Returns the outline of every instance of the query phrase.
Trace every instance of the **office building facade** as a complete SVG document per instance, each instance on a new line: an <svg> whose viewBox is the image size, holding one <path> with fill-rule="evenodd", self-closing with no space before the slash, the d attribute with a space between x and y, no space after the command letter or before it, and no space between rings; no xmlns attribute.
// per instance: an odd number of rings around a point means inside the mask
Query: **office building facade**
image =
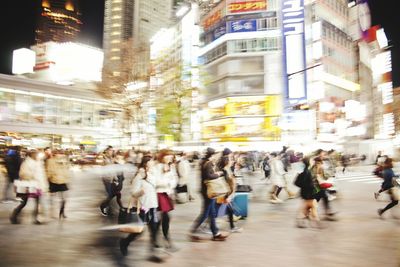
<svg viewBox="0 0 400 267"><path fill-rule="evenodd" d="M80 29L82 23L80 19L81 15L79 11L78 0L42 0L41 3L40 11L36 29L36 43L39 44L51 41L58 42L72 42L77 41Z"/></svg>

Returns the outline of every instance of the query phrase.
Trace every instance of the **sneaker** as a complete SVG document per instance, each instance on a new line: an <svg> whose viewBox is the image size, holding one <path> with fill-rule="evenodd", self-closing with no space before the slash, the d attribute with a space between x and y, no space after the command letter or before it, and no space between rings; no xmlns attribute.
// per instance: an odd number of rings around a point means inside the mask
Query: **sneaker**
<svg viewBox="0 0 400 267"><path fill-rule="evenodd" d="M206 226L202 226L198 228L199 231L206 234L212 234L212 231L207 227L208 225Z"/></svg>
<svg viewBox="0 0 400 267"><path fill-rule="evenodd" d="M188 237L191 242L198 242L202 241L201 237L191 234L188 236Z"/></svg>
<svg viewBox="0 0 400 267"><path fill-rule="evenodd" d="M281 199L277 198L275 199L270 199L270 203L277 204L283 203L283 201Z"/></svg>
<svg viewBox="0 0 400 267"><path fill-rule="evenodd" d="M325 221L337 221L339 220L335 217L331 215L326 215L324 218Z"/></svg>
<svg viewBox="0 0 400 267"><path fill-rule="evenodd" d="M101 214L104 216L108 216L108 214L106 208L100 207Z"/></svg>
<svg viewBox="0 0 400 267"><path fill-rule="evenodd" d="M152 256L148 257L148 260L155 263L162 263L164 260L161 258L155 255L150 255Z"/></svg>
<svg viewBox="0 0 400 267"><path fill-rule="evenodd" d="M296 222L296 226L299 228L305 228L307 227L306 223L306 219L297 219Z"/></svg>
<svg viewBox="0 0 400 267"><path fill-rule="evenodd" d="M230 232L233 233L240 233L244 230L242 228L235 226L235 227L230 229Z"/></svg>
<svg viewBox="0 0 400 267"><path fill-rule="evenodd" d="M333 195L329 194L328 197L328 201L331 201L336 199L337 197Z"/></svg>
<svg viewBox="0 0 400 267"><path fill-rule="evenodd" d="M120 240L119 244L121 253L123 256L127 256L128 252L127 249L127 245L124 239L120 239Z"/></svg>
<svg viewBox="0 0 400 267"><path fill-rule="evenodd" d="M374 191L374 196L376 200L378 199L379 195L379 193L375 192Z"/></svg>
<svg viewBox="0 0 400 267"><path fill-rule="evenodd" d="M384 209L378 209L378 211L377 211L379 216L382 218L383 210Z"/></svg>
<svg viewBox="0 0 400 267"><path fill-rule="evenodd" d="M242 219L242 216L238 215L239 216L233 215L233 221L236 222L241 219Z"/></svg>
<svg viewBox="0 0 400 267"><path fill-rule="evenodd" d="M218 234L211 239L214 241L225 241L226 240L226 236L223 236L222 234Z"/></svg>

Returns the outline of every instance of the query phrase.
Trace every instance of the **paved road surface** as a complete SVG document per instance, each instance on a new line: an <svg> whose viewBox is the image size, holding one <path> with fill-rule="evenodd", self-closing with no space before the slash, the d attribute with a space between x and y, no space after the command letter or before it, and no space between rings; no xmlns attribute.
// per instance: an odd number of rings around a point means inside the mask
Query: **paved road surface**
<svg viewBox="0 0 400 267"><path fill-rule="evenodd" d="M300 199L287 200L282 204L272 204L267 201L268 185L258 172L248 178L256 191L251 195L249 217L245 220L239 220L237 224L245 229L242 233L232 233L225 242L205 241L197 244L187 241L187 232L200 209L199 197L193 202L176 205L176 209L172 212L171 233L175 245L179 250L171 255L160 252L165 260L161 266L202 267L249 266L294 266L325 267L342 266L367 267L371 266L400 267L400 221L392 217L400 215L400 208L396 207L386 215L384 220L378 218L375 210L387 204L387 196L383 195L377 202L372 195L380 186L369 176L370 172L356 169L338 177L339 198L331 203L338 212L338 222L325 222L326 229L305 228L301 229L295 227L295 217L300 204ZM70 197L67 207L67 219L61 222L55 219L44 225L32 225L31 220L32 203L28 203L22 214L22 225L11 225L8 219L10 212L17 204L0 204L0 266L15 267L41 266L46 267L71 266L75 267L138 266L160 266L160 264L148 262L148 232L129 247L129 255L125 258L120 255L117 240L125 234L112 231L100 231L100 227L113 224L116 219L103 217L99 212L98 205L103 198L103 186L100 178L84 171L75 171L71 184ZM225 218L219 218L220 228L229 229ZM287 197L283 191L282 200Z"/></svg>

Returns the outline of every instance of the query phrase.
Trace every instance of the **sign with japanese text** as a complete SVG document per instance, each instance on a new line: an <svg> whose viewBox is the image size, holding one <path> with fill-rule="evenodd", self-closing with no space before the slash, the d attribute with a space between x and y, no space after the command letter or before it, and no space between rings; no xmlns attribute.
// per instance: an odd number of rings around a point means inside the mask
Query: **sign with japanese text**
<svg viewBox="0 0 400 267"><path fill-rule="evenodd" d="M266 0L246 0L248 1L244 1L229 3L227 6L227 12L231 14L254 12L266 11L267 5Z"/></svg>
<svg viewBox="0 0 400 267"><path fill-rule="evenodd" d="M305 39L304 4L304 0L282 0L282 21L283 43L283 59L284 73L286 77L285 82L286 86L285 95L287 100L307 99L306 80L305 44Z"/></svg>
<svg viewBox="0 0 400 267"><path fill-rule="evenodd" d="M229 32L246 32L257 31L257 20L253 19L255 20L246 20L230 21L229 24Z"/></svg>

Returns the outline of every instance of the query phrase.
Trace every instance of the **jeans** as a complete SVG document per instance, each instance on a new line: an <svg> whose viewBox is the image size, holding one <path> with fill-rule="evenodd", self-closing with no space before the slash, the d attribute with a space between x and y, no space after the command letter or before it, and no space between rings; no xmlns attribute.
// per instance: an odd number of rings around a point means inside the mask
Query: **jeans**
<svg viewBox="0 0 400 267"><path fill-rule="evenodd" d="M194 233L200 226L203 223L209 218L210 220L210 226L213 236L214 236L218 235L219 231L216 224L216 218L217 214L216 205L216 200L214 199L210 199L206 197L202 197L204 198L202 210L201 214L196 219L192 228L192 233Z"/></svg>

